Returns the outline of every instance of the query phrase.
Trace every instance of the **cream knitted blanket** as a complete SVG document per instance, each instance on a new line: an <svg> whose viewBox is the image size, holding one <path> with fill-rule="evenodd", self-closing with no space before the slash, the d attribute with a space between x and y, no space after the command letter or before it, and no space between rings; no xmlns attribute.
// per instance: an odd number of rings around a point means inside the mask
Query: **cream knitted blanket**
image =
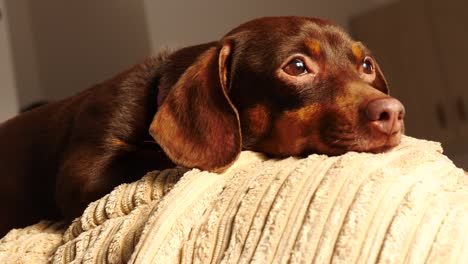
<svg viewBox="0 0 468 264"><path fill-rule="evenodd" d="M304 263L468 263L468 177L442 154L439 144L405 137L400 146L385 154L348 153L338 157L315 155L302 159L291 158L280 160L267 159L256 153L245 151L236 163L223 174L214 174L193 169L187 172L180 168L150 173L137 182L122 185L101 199L89 205L83 216L66 229L58 223L42 222L28 228L12 231L0 241L0 263L43 263L49 260L53 263L79 262L92 263Z"/></svg>

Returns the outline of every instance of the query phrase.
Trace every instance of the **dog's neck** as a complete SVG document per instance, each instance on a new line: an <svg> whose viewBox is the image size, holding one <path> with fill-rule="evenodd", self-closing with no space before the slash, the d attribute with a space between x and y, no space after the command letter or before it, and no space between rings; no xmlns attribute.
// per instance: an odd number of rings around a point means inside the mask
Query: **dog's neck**
<svg viewBox="0 0 468 264"><path fill-rule="evenodd" d="M156 80L155 82L157 86L157 104L159 109L162 104L172 88L173 88L185 71L197 61L197 58L207 50L216 46L218 42L210 42L208 43L202 44L184 48L178 50L172 51L165 50L159 53L154 59L155 65L157 69L154 76Z"/></svg>
<svg viewBox="0 0 468 264"><path fill-rule="evenodd" d="M163 99L162 89L159 89L158 85L156 88L157 90L157 108L159 109L162 104L162 100L163 102L162 97Z"/></svg>
<svg viewBox="0 0 468 264"><path fill-rule="evenodd" d="M162 78L157 78L159 79L157 82L157 83L153 89L156 89L156 95L157 109L159 109L163 103L170 90L172 87L172 85L168 85L164 77Z"/></svg>

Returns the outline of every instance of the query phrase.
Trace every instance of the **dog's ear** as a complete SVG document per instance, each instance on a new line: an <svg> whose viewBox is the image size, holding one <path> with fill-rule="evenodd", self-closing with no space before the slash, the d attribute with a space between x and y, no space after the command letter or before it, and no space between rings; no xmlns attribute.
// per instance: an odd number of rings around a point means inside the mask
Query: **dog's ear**
<svg viewBox="0 0 468 264"><path fill-rule="evenodd" d="M150 127L150 134L174 162L180 165L214 171L221 171L233 163L241 152L241 138L240 125L238 113L228 96L228 69L232 46L227 43L218 48L214 47L207 50L184 72L172 88L157 112Z"/></svg>
<svg viewBox="0 0 468 264"><path fill-rule="evenodd" d="M388 84L384 76L380 67L376 61L374 61L375 71L376 75L374 80L371 85L384 93L388 95L389 93L389 89Z"/></svg>

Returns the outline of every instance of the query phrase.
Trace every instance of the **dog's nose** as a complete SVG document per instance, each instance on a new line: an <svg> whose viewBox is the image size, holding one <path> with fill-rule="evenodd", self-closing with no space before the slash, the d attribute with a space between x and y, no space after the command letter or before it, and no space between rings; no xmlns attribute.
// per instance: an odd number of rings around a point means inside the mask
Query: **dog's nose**
<svg viewBox="0 0 468 264"><path fill-rule="evenodd" d="M388 97L374 100L369 103L366 108L366 115L368 119L376 130L385 134L390 135L398 132L402 129L403 125L403 121L405 114L405 109L402 103L398 100L394 98Z"/></svg>

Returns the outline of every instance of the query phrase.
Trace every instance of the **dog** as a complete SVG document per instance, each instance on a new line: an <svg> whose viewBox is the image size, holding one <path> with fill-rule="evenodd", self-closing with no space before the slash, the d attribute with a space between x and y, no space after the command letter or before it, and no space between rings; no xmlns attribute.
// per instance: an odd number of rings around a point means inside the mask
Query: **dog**
<svg viewBox="0 0 468 264"><path fill-rule="evenodd" d="M0 187L0 234L5 234L9 229L31 224L41 219L71 219L81 214L87 204L107 193L119 184L136 180L149 171L168 168L178 165L217 172L223 171L235 161L242 150L252 150L274 157L301 156L316 153L339 155L350 151L380 153L398 145L403 134L405 109L398 100L388 95L388 86L380 68L371 53L362 43L355 41L339 27L331 22L315 18L295 17L266 17L247 22L229 32L221 40L163 53L131 68L111 79L96 85L72 97L33 109L7 121L0 126L0 166L2 170L2 183Z"/></svg>

